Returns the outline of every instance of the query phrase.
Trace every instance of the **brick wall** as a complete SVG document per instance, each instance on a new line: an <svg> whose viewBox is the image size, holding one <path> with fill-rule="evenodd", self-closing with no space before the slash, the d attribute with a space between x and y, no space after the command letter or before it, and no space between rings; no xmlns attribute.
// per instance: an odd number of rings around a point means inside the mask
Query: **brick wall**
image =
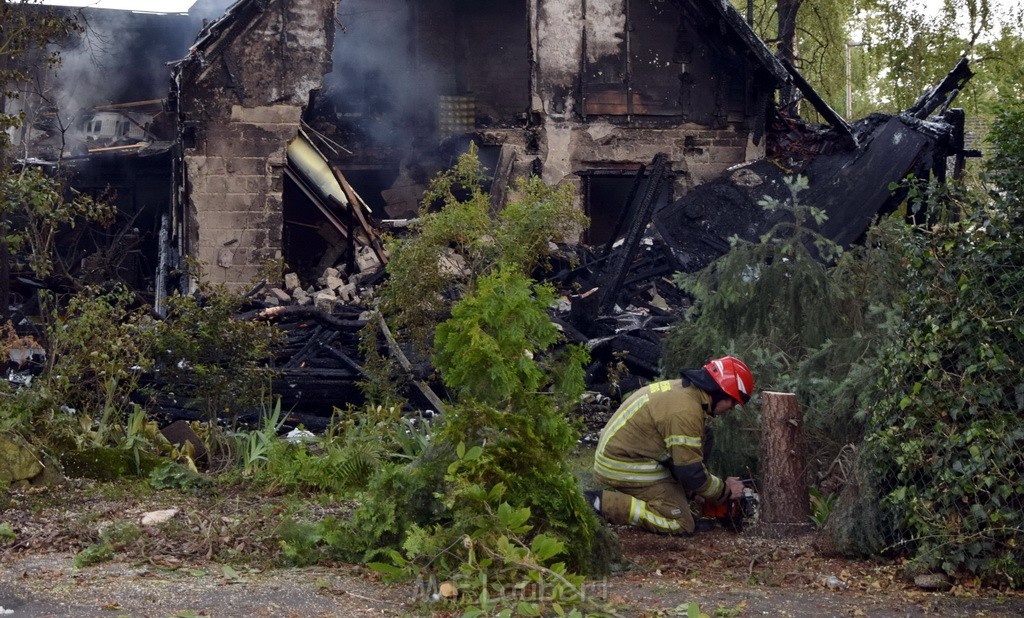
<svg viewBox="0 0 1024 618"><path fill-rule="evenodd" d="M263 264L280 256L282 221L281 181L287 143L295 136L302 107L283 105L246 108L237 105L232 108L230 119L225 125L210 129L205 150L185 157L192 202L197 205L194 216L195 233L194 255L204 264L206 277L210 282L235 288L249 286Z"/></svg>
<svg viewBox="0 0 1024 618"><path fill-rule="evenodd" d="M255 0L234 5L235 20L220 23L221 38L210 40L177 70L179 120L192 137L185 140L182 169L185 192L181 231L184 253L198 259L209 282L241 290L251 285L266 263L281 256L283 223L282 190L287 145L299 131L301 115L311 90L320 86L324 75L330 71L336 0Z"/></svg>

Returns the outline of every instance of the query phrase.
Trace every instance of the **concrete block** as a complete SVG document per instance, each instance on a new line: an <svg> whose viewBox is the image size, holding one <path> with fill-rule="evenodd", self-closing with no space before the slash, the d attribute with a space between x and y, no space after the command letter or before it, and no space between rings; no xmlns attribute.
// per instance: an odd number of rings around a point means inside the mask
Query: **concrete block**
<svg viewBox="0 0 1024 618"><path fill-rule="evenodd" d="M249 108L233 104L231 112L231 122L258 124L285 124L298 125L302 111L301 106L285 105L274 105Z"/></svg>
<svg viewBox="0 0 1024 618"><path fill-rule="evenodd" d="M356 297L357 293L357 289L355 283L349 283L344 285L338 289L338 293L339 297L346 301L351 301Z"/></svg>
<svg viewBox="0 0 1024 618"><path fill-rule="evenodd" d="M284 290L280 288L276 287L272 287L269 292L269 294L276 298L281 304L288 304L292 301L292 297Z"/></svg>
<svg viewBox="0 0 1024 618"><path fill-rule="evenodd" d="M738 147L719 147L711 149L711 161L717 163L723 163L730 165L744 161L745 149L742 145Z"/></svg>
<svg viewBox="0 0 1024 618"><path fill-rule="evenodd" d="M379 260L370 247L362 247L357 251L356 260L356 264L359 271L362 272L379 268L381 264Z"/></svg>
<svg viewBox="0 0 1024 618"><path fill-rule="evenodd" d="M344 280L339 277L327 276L325 283L328 288L336 291L345 285Z"/></svg>
<svg viewBox="0 0 1024 618"><path fill-rule="evenodd" d="M266 174L267 168L266 159L255 157L233 157L225 160L225 172L232 174L237 174L245 176L261 176Z"/></svg>
<svg viewBox="0 0 1024 618"><path fill-rule="evenodd" d="M313 301L316 308L327 313L333 313L335 306L337 302L337 298L334 293L326 290L317 293L315 296Z"/></svg>
<svg viewBox="0 0 1024 618"><path fill-rule="evenodd" d="M229 268L233 265L234 259L234 252L231 248L223 247L218 250L216 262L219 267L224 268Z"/></svg>
<svg viewBox="0 0 1024 618"><path fill-rule="evenodd" d="M333 267L327 267L318 280L319 285L326 285L327 277L334 277L341 278L341 272L337 269Z"/></svg>
<svg viewBox="0 0 1024 618"><path fill-rule="evenodd" d="M284 289L295 294L299 291L302 291L300 287L300 281L298 275L295 273L287 273L284 277ZM302 294L305 294L304 290Z"/></svg>

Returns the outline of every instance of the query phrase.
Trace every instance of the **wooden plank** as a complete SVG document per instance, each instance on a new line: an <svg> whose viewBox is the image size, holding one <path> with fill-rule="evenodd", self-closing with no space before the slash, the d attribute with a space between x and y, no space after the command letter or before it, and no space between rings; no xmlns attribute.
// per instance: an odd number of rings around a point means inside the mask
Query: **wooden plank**
<svg viewBox="0 0 1024 618"><path fill-rule="evenodd" d="M355 214L361 226L369 239L370 246L383 266L388 263L387 257L381 245L379 237L375 233L373 229L368 223L359 204L365 204L354 191L341 171L335 166L331 165L331 170L341 186L349 202L349 207Z"/></svg>

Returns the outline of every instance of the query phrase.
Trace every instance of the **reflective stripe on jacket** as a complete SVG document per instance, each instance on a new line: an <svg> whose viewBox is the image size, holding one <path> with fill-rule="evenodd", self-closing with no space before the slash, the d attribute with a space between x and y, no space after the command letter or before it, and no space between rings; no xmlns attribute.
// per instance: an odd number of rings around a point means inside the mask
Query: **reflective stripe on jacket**
<svg viewBox="0 0 1024 618"><path fill-rule="evenodd" d="M722 480L708 472L703 466L703 437L707 420L710 415L711 398L708 394L692 385L683 387L681 379L654 383L636 391L621 405L602 431L595 457L594 472L610 485L639 487L672 478L671 466L699 464L704 473L704 480L695 492L711 499L719 499L725 487Z"/></svg>

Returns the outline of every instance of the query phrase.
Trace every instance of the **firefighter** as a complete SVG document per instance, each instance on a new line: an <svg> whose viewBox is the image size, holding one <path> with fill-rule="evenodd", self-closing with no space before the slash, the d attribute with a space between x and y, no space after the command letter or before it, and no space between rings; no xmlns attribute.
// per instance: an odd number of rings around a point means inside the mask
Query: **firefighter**
<svg viewBox="0 0 1024 618"><path fill-rule="evenodd" d="M742 497L743 485L738 477L721 478L710 473L705 466L705 451L710 449L706 425L711 417L723 414L735 406L747 403L753 391L754 379L748 367L739 359L727 356L713 360L700 369L683 370L681 379L657 382L635 391L623 402L602 431L595 455L594 469L597 480L610 488L600 491L587 491L587 498L598 513L609 523L635 526L657 533L681 534L695 532L695 523L688 503L695 495L718 503Z"/></svg>

